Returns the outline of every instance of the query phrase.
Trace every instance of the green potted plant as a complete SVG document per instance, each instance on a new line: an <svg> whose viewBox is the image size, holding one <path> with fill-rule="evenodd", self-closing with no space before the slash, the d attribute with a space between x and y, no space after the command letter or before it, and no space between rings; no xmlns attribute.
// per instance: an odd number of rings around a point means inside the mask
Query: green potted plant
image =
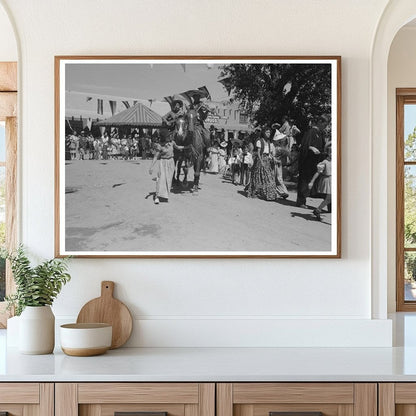
<svg viewBox="0 0 416 416"><path fill-rule="evenodd" d="M55 319L51 307L53 302L65 284L71 279L68 270L67 258L47 260L33 267L22 245L15 250L4 254L10 262L14 280L16 284L16 292L5 297L9 310L14 310L14 314L19 316L19 351L27 354L44 354L51 353L54 348L54 341Z"/></svg>

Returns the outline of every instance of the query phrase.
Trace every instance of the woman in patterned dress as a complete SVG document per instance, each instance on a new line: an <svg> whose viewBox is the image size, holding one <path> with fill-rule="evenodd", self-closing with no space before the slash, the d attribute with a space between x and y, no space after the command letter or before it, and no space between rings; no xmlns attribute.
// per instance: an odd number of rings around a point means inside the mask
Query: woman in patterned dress
<svg viewBox="0 0 416 416"><path fill-rule="evenodd" d="M250 178L250 181L246 188L248 197L258 197L267 200L276 200L279 196L276 186L273 170L271 165L273 150L273 145L271 142L271 129L267 126L263 131L261 137L257 140L256 145L255 158Z"/></svg>

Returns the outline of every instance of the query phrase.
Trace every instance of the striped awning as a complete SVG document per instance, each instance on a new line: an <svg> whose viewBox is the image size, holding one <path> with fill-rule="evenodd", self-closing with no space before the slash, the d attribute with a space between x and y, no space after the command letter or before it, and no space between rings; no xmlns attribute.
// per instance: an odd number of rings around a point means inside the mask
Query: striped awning
<svg viewBox="0 0 416 416"><path fill-rule="evenodd" d="M142 103L138 102L133 106L111 117L97 123L95 124L98 126L111 126L118 127L116 126L149 127L162 127L162 117L158 114Z"/></svg>

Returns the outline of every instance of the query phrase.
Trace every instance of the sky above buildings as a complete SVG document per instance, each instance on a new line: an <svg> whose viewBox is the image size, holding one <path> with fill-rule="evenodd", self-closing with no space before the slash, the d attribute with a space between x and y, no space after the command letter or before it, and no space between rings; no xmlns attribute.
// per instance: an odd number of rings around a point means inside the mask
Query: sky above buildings
<svg viewBox="0 0 416 416"><path fill-rule="evenodd" d="M222 84L217 81L221 73L219 65L195 64L188 63L184 65L167 63L163 64L133 63L105 63L70 63L66 65L66 79L65 90L97 94L128 97L148 100L153 99L161 100L166 96L170 96L191 89L195 89L202 86L206 86L210 92L212 100L219 101L227 99L228 95Z"/></svg>

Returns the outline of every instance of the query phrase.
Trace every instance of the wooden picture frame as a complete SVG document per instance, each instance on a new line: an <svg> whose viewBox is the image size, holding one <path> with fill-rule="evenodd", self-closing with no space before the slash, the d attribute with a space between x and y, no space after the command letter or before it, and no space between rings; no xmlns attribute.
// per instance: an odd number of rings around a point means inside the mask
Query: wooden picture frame
<svg viewBox="0 0 416 416"><path fill-rule="evenodd" d="M341 57L335 56L55 56L55 255L83 257L203 258L339 258L341 254ZM173 168L178 181L169 186ZM178 169L178 157L186 168ZM182 136L181 123L187 126ZM152 165L152 176L147 173Z"/></svg>

